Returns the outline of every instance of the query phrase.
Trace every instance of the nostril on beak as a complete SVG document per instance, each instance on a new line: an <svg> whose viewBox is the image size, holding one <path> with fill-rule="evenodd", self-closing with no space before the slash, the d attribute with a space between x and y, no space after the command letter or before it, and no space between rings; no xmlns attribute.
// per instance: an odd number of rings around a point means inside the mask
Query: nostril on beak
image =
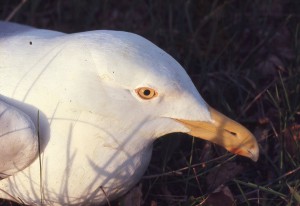
<svg viewBox="0 0 300 206"><path fill-rule="evenodd" d="M237 133L233 132L229 130L224 129L226 130L225 131L236 137L237 137Z"/></svg>

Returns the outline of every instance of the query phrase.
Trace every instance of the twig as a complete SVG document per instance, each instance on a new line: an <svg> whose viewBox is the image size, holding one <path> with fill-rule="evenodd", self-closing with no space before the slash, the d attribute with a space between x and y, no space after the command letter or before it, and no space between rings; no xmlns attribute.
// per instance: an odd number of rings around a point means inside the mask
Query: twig
<svg viewBox="0 0 300 206"><path fill-rule="evenodd" d="M270 87L274 84L275 80L274 80L270 83L257 95L256 96L248 105L247 107L242 110L241 114L245 115L244 114L248 111L246 110L250 109L253 104L260 98L261 98L261 97L269 88Z"/></svg>
<svg viewBox="0 0 300 206"><path fill-rule="evenodd" d="M253 188L255 188L257 189L246 193L248 194L246 195L252 194L260 190L260 189L264 191L270 192L271 190L271 193L278 195L281 197L285 198L286 196L286 195L279 193L273 190L267 187L269 187L270 186L281 179L293 174L299 171L300 169L300 167L299 167L295 169L287 172L281 176L277 178L271 182L263 186L260 186L253 183L246 183L236 179L232 180L236 183L242 184Z"/></svg>
<svg viewBox="0 0 300 206"><path fill-rule="evenodd" d="M39 161L40 177L40 192L41 198L40 202L42 206L43 205L43 201L44 197L43 188L43 183L42 166L41 151L41 147L40 130L40 112L38 109L37 118L37 128L38 144L38 155Z"/></svg>
<svg viewBox="0 0 300 206"><path fill-rule="evenodd" d="M106 201L108 205L109 206L111 206L110 202L108 198L107 194L102 186L100 186L100 189L103 193L105 197Z"/></svg>
<svg viewBox="0 0 300 206"><path fill-rule="evenodd" d="M14 9L8 16L5 20L6 21L10 21L21 8L27 1L28 0L21 0L21 1Z"/></svg>
<svg viewBox="0 0 300 206"><path fill-rule="evenodd" d="M219 160L225 157L223 156L219 156L221 157L218 157L208 161L195 164L175 170L168 172L158 174L143 176L142 180L143 179L149 179L165 176L170 176L174 175L174 176L178 175L182 175L182 173L181 172L189 169L190 168L199 167L197 166L202 166L203 164L207 164L207 163Z"/></svg>

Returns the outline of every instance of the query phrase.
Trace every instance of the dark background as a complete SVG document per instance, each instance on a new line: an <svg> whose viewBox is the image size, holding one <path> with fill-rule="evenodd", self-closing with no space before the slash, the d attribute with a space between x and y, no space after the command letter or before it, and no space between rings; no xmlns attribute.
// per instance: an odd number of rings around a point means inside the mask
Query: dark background
<svg viewBox="0 0 300 206"><path fill-rule="evenodd" d="M300 0L174 0L91 0L87 1L77 0L0 0L0 19L69 33L89 30L102 29L122 30L136 33L147 38L172 55L187 71L201 94L210 105L248 127L255 135L260 145L261 155L257 164L241 157L233 157L217 146L179 134L168 135L156 142L151 163L141 183L141 188L131 194L137 195L135 203L141 201L143 205L300 205L300 158L299 141L300 89L299 52ZM126 200L119 200L112 204L134 205ZM2 205L11 205L11 203L2 201Z"/></svg>

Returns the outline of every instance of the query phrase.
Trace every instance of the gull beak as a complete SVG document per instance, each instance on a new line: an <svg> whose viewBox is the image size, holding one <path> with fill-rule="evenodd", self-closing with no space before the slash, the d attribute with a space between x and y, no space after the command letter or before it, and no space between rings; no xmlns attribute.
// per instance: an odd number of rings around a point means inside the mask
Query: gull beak
<svg viewBox="0 0 300 206"><path fill-rule="evenodd" d="M195 137L201 138L222 146L232 153L247 157L254 161L258 161L259 151L257 142L255 138L252 133L240 124L220 113L214 109L210 107L208 107L212 120L211 122L193 121L178 119L176 120L191 130L188 133L188 134Z"/></svg>

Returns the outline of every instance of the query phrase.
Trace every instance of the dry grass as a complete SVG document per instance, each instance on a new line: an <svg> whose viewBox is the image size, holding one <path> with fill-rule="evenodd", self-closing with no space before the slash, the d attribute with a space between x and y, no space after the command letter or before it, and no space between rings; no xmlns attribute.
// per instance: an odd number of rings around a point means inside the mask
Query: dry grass
<svg viewBox="0 0 300 206"><path fill-rule="evenodd" d="M260 146L261 154L259 161L254 163L241 157L233 157L217 146L182 135L169 135L156 142L150 166L141 182L144 205L273 205L300 205L300 114L299 21L300 3L296 0L268 0L264 1L256 0L216 0L212 1L196 0L182 0L170 1L142 0L122 1L112 0L70 1L56 0L50 1L28 0L12 14L21 1L15 0L1 0L0 5L0 19L10 18L14 21L39 27L69 32L97 29L106 29L123 30L137 33L151 40L175 57L187 70L199 90L208 103L224 113L246 125L256 136Z"/></svg>

